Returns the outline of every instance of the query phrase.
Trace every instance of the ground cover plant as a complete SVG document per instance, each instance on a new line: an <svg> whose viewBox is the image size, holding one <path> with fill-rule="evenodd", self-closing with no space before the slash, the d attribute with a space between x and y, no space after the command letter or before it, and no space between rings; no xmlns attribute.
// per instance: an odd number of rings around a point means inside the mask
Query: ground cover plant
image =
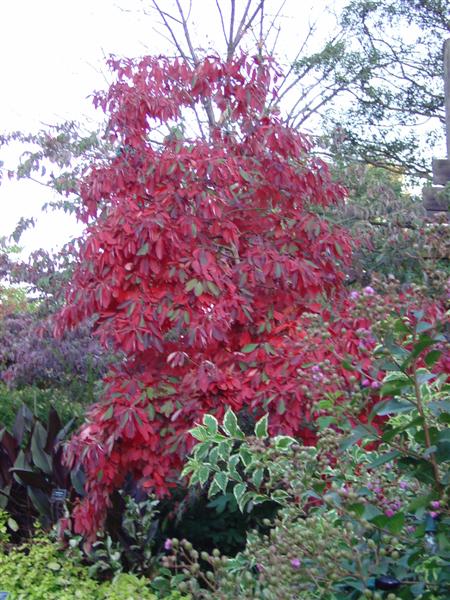
<svg viewBox="0 0 450 600"><path fill-rule="evenodd" d="M0 513L0 591L8 592L8 599L15 600L64 600L68 599L95 600L157 600L158 596L151 590L146 579L132 574L119 573L111 581L101 582L91 577L88 567L83 565L76 553L64 551L60 544L41 531L37 532L32 540L20 546L10 546L6 523L8 519L5 513ZM187 596L182 595L175 591L165 596L166 600L187 600Z"/></svg>

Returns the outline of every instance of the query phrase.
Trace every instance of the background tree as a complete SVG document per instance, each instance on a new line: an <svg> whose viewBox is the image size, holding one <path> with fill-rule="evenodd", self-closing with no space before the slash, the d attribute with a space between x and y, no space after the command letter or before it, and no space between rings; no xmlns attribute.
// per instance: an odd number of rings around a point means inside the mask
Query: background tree
<svg viewBox="0 0 450 600"><path fill-rule="evenodd" d="M302 57L296 64L300 75L309 68L321 82L320 86L341 91L332 102L326 104L322 122L323 129L328 132L327 142L331 154L418 177L429 177L432 151L443 137L445 122L443 88L443 42L450 34L450 6L446 0L351 0L338 17L340 31L319 53ZM303 116L295 122L302 124Z"/></svg>
<svg viewBox="0 0 450 600"><path fill-rule="evenodd" d="M330 156L386 168L418 177L429 177L431 155L430 151L442 135L444 122L442 66L442 47L444 39L450 34L450 9L446 0L351 0L336 16L336 28L324 42L316 40L323 31L320 20L312 24L292 56L281 56L279 47L282 16L286 3L274 5L269 1L249 0L238 7L234 0L216 2L216 17L221 26L223 36L221 40L214 39L215 49L228 59L242 48L275 56L286 68L280 79L278 93L271 103L279 105L284 118L290 126L308 131L323 144L324 151ZM197 3L178 0L169 8L157 0L151 0L150 5L159 17L163 30L179 54L194 64L209 48L197 37L194 24ZM215 118L209 110L208 120L211 125Z"/></svg>

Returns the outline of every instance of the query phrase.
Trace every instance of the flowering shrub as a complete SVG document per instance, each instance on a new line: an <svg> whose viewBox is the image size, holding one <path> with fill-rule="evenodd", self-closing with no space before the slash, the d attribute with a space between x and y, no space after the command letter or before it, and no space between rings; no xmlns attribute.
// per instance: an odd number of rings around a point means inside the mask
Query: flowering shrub
<svg viewBox="0 0 450 600"><path fill-rule="evenodd" d="M323 598L336 600L368 598L445 600L450 588L448 569L450 550L448 543L450 526L449 502L450 482L448 469L450 442L448 427L450 417L448 373L436 371L435 366L440 359L445 339L428 321L419 321L414 327L405 319L398 320L376 352L377 359L391 362L380 391L381 399L374 406L368 422L354 429L344 406L330 414L330 422L323 421L316 448L302 446L288 436L268 437L267 416L257 422L254 436L244 436L235 414L228 410L220 429L216 419L210 414L191 432L199 441L185 469L194 484L207 485L211 497L232 491L242 511L270 499L282 506L274 523L265 522L266 528L249 534L246 551L231 560L218 552L199 555L188 541L171 540L167 545L168 555L164 563L182 579L180 590L191 590L195 598ZM377 415L388 419L377 428L370 423ZM367 443L376 440L377 448L369 451Z"/></svg>

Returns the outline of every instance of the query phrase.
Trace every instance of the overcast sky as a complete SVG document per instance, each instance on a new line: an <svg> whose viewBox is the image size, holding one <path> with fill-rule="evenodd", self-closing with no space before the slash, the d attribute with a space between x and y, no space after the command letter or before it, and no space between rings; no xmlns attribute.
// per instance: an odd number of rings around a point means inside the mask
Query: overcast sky
<svg viewBox="0 0 450 600"><path fill-rule="evenodd" d="M157 31L162 31L157 18L151 13L149 0L4 0L0 2L0 74L2 85L0 97L0 133L14 130L33 131L43 126L69 120L88 122L97 119L88 96L95 90L105 86L108 76L104 66L105 58L110 54L130 56L165 53L169 44ZM49 199L49 191L42 186L28 182L8 182L5 178L0 188L0 236L9 234L20 217L39 217L37 228L25 234L21 242L28 251L40 247L50 248L63 243L78 230L72 219L63 215L41 215L40 206ZM298 44L307 28L312 10L321 14L321 28L325 36L331 21L325 14L325 9L333 7L334 1L318 0L287 0L283 9L281 51L288 50ZM201 9L194 13L198 39L204 39L205 46L214 46L217 33L212 26L211 14L215 9L215 0L194 0L194 7ZM0 152L0 159L11 167L17 157L12 149ZM281 0L267 0L266 5L274 9L279 8ZM169 7L173 0L162 0ZM227 5L226 0L221 0L222 5Z"/></svg>

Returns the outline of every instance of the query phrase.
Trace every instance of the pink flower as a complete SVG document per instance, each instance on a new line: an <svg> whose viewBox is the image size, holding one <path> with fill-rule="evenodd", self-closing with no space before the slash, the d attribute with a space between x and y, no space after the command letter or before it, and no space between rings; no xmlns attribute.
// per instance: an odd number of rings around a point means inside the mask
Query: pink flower
<svg viewBox="0 0 450 600"><path fill-rule="evenodd" d="M352 300L356 300L358 299L360 295L358 291L354 291L350 292L350 297Z"/></svg>
<svg viewBox="0 0 450 600"><path fill-rule="evenodd" d="M299 560L301 559L295 558L291 560L291 564L293 568L299 568L301 565L301 561Z"/></svg>
<svg viewBox="0 0 450 600"><path fill-rule="evenodd" d="M387 517L393 517L395 513L395 511L389 508L384 511L384 512Z"/></svg>
<svg viewBox="0 0 450 600"><path fill-rule="evenodd" d="M370 385L370 383L368 379L363 379L362 384L363 387L369 387Z"/></svg>
<svg viewBox="0 0 450 600"><path fill-rule="evenodd" d="M377 381L372 381L371 385L369 386L373 389L378 389L380 387L380 383Z"/></svg>
<svg viewBox="0 0 450 600"><path fill-rule="evenodd" d="M367 296L376 294L375 293L375 289L370 286L366 286L363 290L363 293Z"/></svg>
<svg viewBox="0 0 450 600"><path fill-rule="evenodd" d="M431 503L431 507L436 510L440 508L440 501L432 501Z"/></svg>
<svg viewBox="0 0 450 600"><path fill-rule="evenodd" d="M171 550L173 546L172 540L168 538L167 538L164 543L164 549L167 551Z"/></svg>
<svg viewBox="0 0 450 600"><path fill-rule="evenodd" d="M434 519L438 517L439 513L435 511L430 511L430 516Z"/></svg>

